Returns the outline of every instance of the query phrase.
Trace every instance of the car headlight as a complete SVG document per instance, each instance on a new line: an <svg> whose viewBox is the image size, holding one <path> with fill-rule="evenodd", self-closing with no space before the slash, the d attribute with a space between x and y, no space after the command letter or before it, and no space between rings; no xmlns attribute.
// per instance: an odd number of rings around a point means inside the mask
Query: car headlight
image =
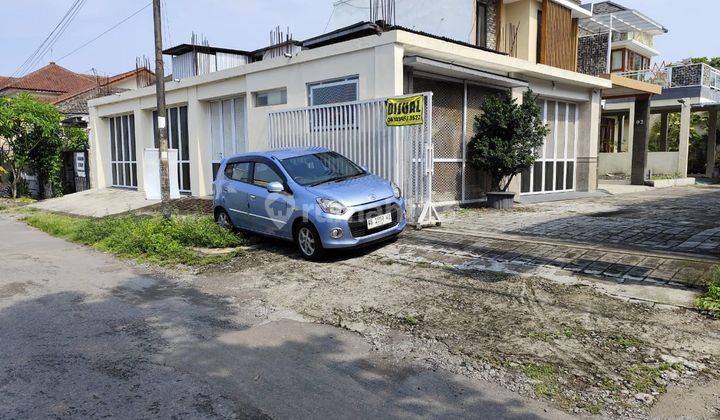
<svg viewBox="0 0 720 420"><path fill-rule="evenodd" d="M401 198L402 194L401 189L394 183L392 183L392 186L395 198Z"/></svg>
<svg viewBox="0 0 720 420"><path fill-rule="evenodd" d="M325 198L318 198L317 202L319 206L323 212L335 215L340 215L344 214L348 209L339 201Z"/></svg>

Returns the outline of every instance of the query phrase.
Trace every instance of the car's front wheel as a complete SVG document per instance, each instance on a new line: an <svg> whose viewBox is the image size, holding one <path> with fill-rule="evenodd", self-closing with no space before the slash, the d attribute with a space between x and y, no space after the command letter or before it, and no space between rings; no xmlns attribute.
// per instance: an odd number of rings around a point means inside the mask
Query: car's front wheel
<svg viewBox="0 0 720 420"><path fill-rule="evenodd" d="M314 261L319 260L325 254L325 250L322 245L319 234L313 225L307 222L305 222L299 226L295 234L295 242L303 258Z"/></svg>
<svg viewBox="0 0 720 420"><path fill-rule="evenodd" d="M218 209L215 214L215 220L218 225L223 228L231 231L235 231L235 227L227 212L223 209Z"/></svg>

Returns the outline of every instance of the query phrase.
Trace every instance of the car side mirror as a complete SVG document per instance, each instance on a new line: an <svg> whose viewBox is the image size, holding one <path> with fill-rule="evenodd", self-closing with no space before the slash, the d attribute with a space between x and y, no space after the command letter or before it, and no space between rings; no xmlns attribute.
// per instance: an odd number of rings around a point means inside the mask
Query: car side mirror
<svg viewBox="0 0 720 420"><path fill-rule="evenodd" d="M278 182L270 182L266 187L268 192L273 193L280 193L284 191L284 187L282 183Z"/></svg>

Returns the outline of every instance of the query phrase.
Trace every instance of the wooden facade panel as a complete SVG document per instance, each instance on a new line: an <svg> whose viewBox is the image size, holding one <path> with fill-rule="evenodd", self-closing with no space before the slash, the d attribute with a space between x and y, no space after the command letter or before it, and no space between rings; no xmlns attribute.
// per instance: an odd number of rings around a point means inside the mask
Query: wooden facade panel
<svg viewBox="0 0 720 420"><path fill-rule="evenodd" d="M540 56L540 63L576 72L577 68L578 19L573 19L571 10L549 0L543 0L542 7L541 37Z"/></svg>

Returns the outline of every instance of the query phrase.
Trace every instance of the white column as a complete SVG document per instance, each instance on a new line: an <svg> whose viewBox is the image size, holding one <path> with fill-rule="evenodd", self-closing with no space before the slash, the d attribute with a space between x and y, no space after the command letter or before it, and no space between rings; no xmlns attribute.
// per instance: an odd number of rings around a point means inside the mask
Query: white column
<svg viewBox="0 0 720 420"><path fill-rule="evenodd" d="M89 160L90 177L91 187L97 189L109 187L112 181L110 169L110 139L107 119L98 117L96 108L91 106L89 109L89 150L88 154Z"/></svg>
<svg viewBox="0 0 720 420"><path fill-rule="evenodd" d="M206 196L212 194L212 182L213 178L212 169L211 145L208 113L209 103L198 100L197 95L197 88L190 88L187 90L188 100L188 130L190 169L191 194L194 196Z"/></svg>
<svg viewBox="0 0 720 420"><path fill-rule="evenodd" d="M679 144L678 167L677 171L681 176L686 177L688 169L689 141L690 139L691 105L687 102L681 105L680 135Z"/></svg>

